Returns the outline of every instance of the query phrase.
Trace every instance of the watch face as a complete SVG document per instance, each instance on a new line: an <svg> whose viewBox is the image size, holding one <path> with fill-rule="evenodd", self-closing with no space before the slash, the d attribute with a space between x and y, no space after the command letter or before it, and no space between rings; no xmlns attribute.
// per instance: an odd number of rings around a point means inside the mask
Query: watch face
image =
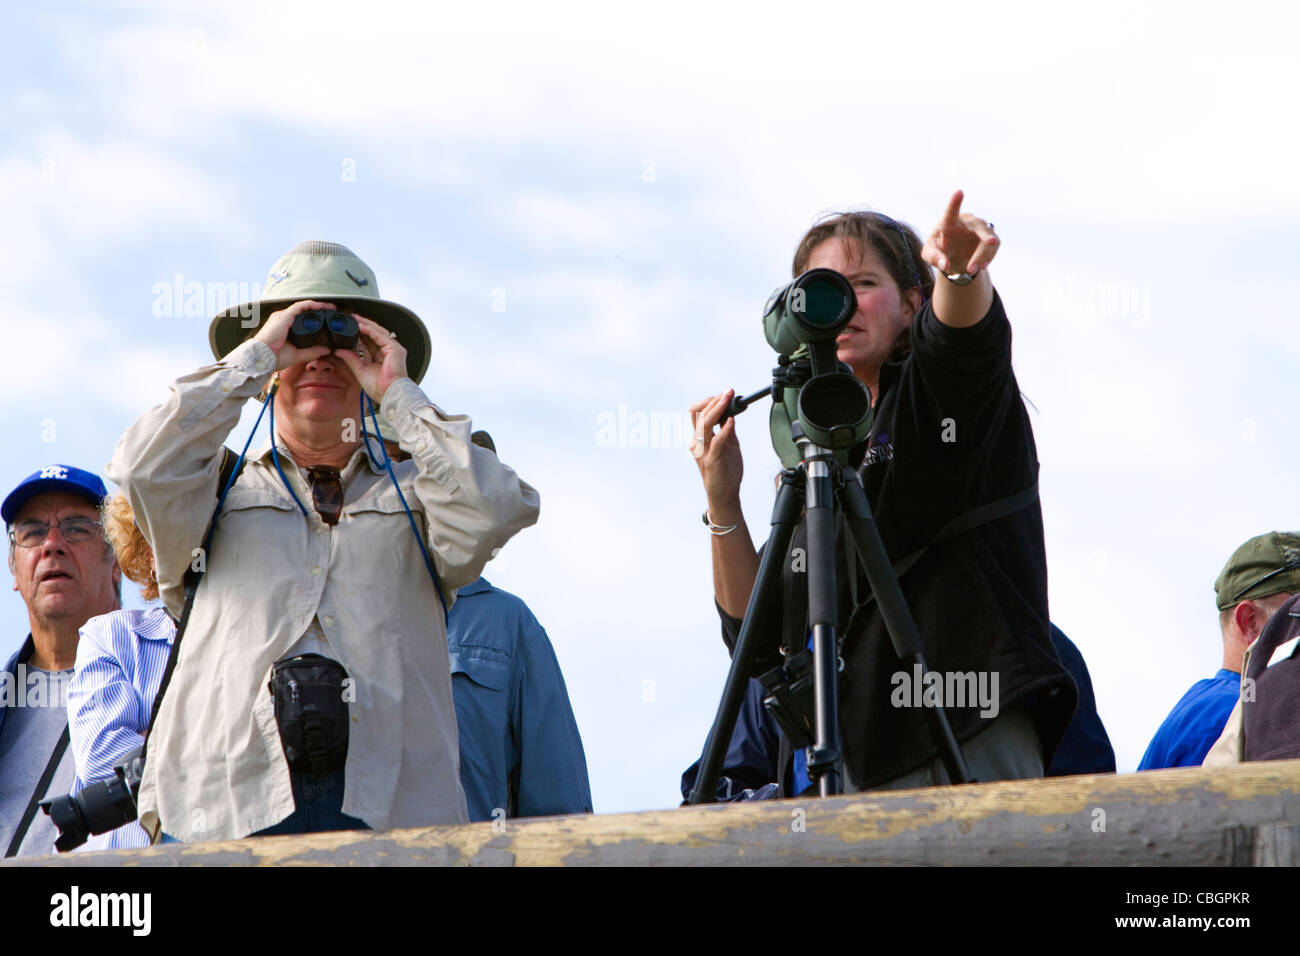
<svg viewBox="0 0 1300 956"><path fill-rule="evenodd" d="M971 283L975 277L965 272L960 273L944 274L946 279L952 284L962 286Z"/></svg>

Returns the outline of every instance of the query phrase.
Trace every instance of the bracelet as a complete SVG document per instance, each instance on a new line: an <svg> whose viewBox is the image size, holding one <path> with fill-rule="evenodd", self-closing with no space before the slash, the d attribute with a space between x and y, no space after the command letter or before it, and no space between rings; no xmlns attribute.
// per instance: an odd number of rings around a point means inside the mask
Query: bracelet
<svg viewBox="0 0 1300 956"><path fill-rule="evenodd" d="M959 273L942 273L947 280L953 285L962 286L970 284L976 276L965 272Z"/></svg>
<svg viewBox="0 0 1300 956"><path fill-rule="evenodd" d="M712 522L706 509L702 516L703 522L713 536L720 536L731 533L739 527L739 523L728 526L724 526L716 525Z"/></svg>

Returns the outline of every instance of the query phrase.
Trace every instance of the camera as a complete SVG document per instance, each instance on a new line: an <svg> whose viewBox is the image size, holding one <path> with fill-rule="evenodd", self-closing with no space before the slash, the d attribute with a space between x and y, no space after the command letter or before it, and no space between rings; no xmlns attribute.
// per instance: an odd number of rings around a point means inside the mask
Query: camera
<svg viewBox="0 0 1300 956"><path fill-rule="evenodd" d="M89 836L105 833L137 819L137 798L144 766L143 746L130 752L114 767L115 775L90 783L79 792L41 801L40 806L50 817L60 834L54 845L59 852L68 852L85 843Z"/></svg>
<svg viewBox="0 0 1300 956"><path fill-rule="evenodd" d="M328 344L331 349L355 349L359 336L359 326L354 316L334 310L324 309L303 312L296 316L288 335L288 340L295 348L304 349L319 344Z"/></svg>

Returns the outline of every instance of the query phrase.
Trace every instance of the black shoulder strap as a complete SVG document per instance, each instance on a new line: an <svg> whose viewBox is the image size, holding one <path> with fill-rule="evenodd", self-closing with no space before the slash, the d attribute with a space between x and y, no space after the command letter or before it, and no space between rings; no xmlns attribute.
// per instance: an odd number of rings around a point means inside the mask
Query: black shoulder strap
<svg viewBox="0 0 1300 956"><path fill-rule="evenodd" d="M236 481L243 465L237 454L223 444L217 489L218 502L213 511L200 549L203 559L198 569L192 563L184 577L185 601L164 671L152 706L141 755L147 755L148 741L177 661L182 638L188 623L198 586L206 568L209 550L218 519L222 492L233 477Z"/></svg>
<svg viewBox="0 0 1300 956"><path fill-rule="evenodd" d="M40 802L49 786L69 743L70 735L68 726L65 722L64 728L53 750L45 768L32 794L27 807L5 853L6 858L15 857L35 816Z"/></svg>
<svg viewBox="0 0 1300 956"><path fill-rule="evenodd" d="M979 526L1010 515L1034 503L1038 497L1037 479L1026 489L1012 495L975 507L952 519L925 545L913 551L894 564L895 573L900 577L908 570L933 546Z"/></svg>
<svg viewBox="0 0 1300 956"><path fill-rule="evenodd" d="M928 543L904 556L892 565L896 575L899 579L918 562L922 556L934 546L980 526L1010 515L1031 505L1038 499L1037 479L1026 489L1011 495L973 508L957 516L942 527ZM876 600L873 592L855 608L848 623L840 632L841 643L855 630L862 615Z"/></svg>

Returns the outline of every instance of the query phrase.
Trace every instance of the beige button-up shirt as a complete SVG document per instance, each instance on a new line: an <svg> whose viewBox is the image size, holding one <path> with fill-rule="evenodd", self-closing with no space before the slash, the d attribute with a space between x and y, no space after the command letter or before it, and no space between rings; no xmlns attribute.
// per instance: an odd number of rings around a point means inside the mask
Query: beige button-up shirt
<svg viewBox="0 0 1300 956"><path fill-rule="evenodd" d="M151 834L160 829L183 841L236 839L275 824L295 811L293 795L268 689L271 668L315 621L353 682L343 811L378 829L467 821L458 769L458 742L443 613L409 520L388 474L374 467L361 447L343 469L344 509L336 527L324 524L313 507L310 487L279 441L281 467L307 512L305 516L277 473L268 441L260 454L250 456L223 509L173 676L151 737L139 799L140 821ZM105 473L125 491L138 523L155 552L163 602L178 617L184 604L183 578L200 547L218 492L220 450L247 400L256 395L275 367L275 354L261 342L249 341L220 361L175 381L170 399L142 416L123 436ZM449 607L457 588L476 579L493 552L538 518L538 493L491 453L470 443L471 419L444 414L407 378L390 385L380 410L413 458L392 467L436 566Z"/></svg>

